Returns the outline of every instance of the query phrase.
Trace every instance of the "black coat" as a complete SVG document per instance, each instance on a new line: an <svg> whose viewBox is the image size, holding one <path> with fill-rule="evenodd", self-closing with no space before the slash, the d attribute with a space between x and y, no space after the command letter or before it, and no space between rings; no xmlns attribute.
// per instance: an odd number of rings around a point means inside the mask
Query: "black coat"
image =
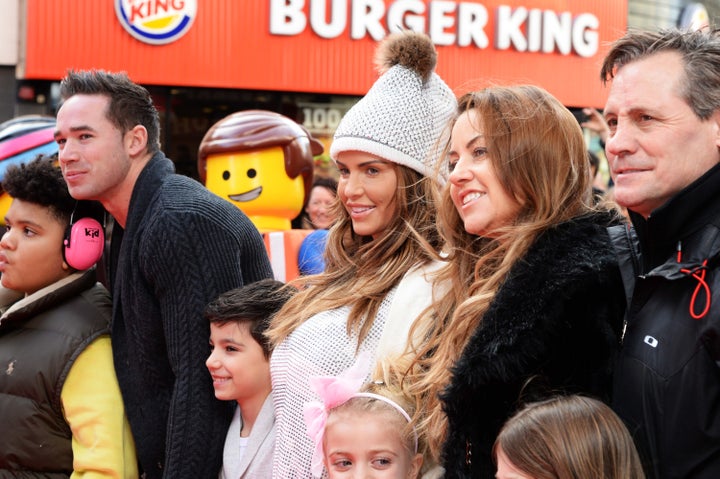
<svg viewBox="0 0 720 479"><path fill-rule="evenodd" d="M237 207L213 194L198 182L173 172L173 163L158 152L143 169L133 189L125 230L116 224L113 231L109 263L113 297L112 337L115 368L135 442L138 460L147 479L164 478L216 479L221 466L224 438L232 416L231 406L215 399L211 379L205 364L208 354L209 325L202 315L205 305L224 292L273 275L262 238L252 223Z"/></svg>
<svg viewBox="0 0 720 479"><path fill-rule="evenodd" d="M613 408L626 423L639 449L649 479L718 479L720 475L720 311L720 164L680 192L646 219L631 212L634 229L615 227L611 233L618 251L629 304L625 337L615 371Z"/></svg>
<svg viewBox="0 0 720 479"><path fill-rule="evenodd" d="M451 382L441 396L448 419L448 436L443 449L443 460L447 478L493 478L496 470L491 457L492 445L502 425L524 402L540 399L557 392L582 392L609 401L611 382L611 363L619 342L624 306L623 290L615 255L606 230L609 220L606 216L591 214L560 225L542 234L521 261L513 267L453 369Z"/></svg>

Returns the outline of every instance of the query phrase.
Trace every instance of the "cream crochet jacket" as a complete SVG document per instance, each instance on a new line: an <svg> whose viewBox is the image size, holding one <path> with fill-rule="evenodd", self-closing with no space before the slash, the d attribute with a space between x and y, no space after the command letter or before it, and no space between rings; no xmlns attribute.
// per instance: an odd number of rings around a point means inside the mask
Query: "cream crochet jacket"
<svg viewBox="0 0 720 479"><path fill-rule="evenodd" d="M346 322L350 309L349 305L336 309L322 312L308 319L275 348L271 360L271 371L276 423L276 445L273 462L273 478L287 479L298 478L307 479L311 478L310 466L314 445L306 433L303 417L304 403L318 399L308 386L308 378L312 376L338 375L354 363L358 351L356 335L347 336ZM431 272L438 268L439 262L416 268L407 273L396 287L392 289L382 302L369 333L359 348L359 352L368 351L377 360L382 356L404 349L410 327L417 316L431 302L433 294Z"/></svg>

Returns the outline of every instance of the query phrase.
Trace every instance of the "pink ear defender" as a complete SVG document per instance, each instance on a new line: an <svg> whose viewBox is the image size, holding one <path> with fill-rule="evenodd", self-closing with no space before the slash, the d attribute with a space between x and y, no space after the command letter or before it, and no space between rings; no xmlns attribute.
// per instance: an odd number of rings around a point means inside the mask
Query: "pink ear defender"
<svg viewBox="0 0 720 479"><path fill-rule="evenodd" d="M104 231L102 225L96 220L92 218L84 217L73 223L71 217L71 223L67 230L63 250L65 262L73 268L80 271L88 269L98 262L102 256L104 248Z"/></svg>

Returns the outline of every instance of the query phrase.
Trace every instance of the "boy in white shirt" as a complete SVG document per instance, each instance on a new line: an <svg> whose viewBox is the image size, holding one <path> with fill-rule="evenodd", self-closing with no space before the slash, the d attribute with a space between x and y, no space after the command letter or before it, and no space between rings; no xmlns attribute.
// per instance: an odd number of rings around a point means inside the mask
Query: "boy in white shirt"
<svg viewBox="0 0 720 479"><path fill-rule="evenodd" d="M226 437L223 455L223 467L219 475L220 479L257 478L270 478L272 471L272 457L275 439L274 415L269 367L270 349L264 334L272 317L294 293L295 289L275 280L265 279L224 293L208 305L205 311L205 317L210 323L210 341L211 353L205 363L212 377L216 399L237 401L238 405Z"/></svg>

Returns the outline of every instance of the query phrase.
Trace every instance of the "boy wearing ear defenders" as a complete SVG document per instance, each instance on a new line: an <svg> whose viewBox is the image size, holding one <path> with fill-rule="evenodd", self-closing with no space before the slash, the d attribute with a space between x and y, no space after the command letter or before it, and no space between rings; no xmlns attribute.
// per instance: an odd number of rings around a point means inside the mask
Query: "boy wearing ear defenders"
<svg viewBox="0 0 720 479"><path fill-rule="evenodd" d="M92 263L86 271L74 269L64 243L72 215L77 219L83 204L73 199L53 158L40 157L27 164L8 167L1 186L13 199L5 218L6 230L0 240L0 396L0 477L38 474L56 477L90 477L137 478L138 472L134 446L114 369L109 333L111 301L107 290L96 281ZM97 231L88 229L87 235L94 238ZM75 241L73 247L89 246Z"/></svg>

